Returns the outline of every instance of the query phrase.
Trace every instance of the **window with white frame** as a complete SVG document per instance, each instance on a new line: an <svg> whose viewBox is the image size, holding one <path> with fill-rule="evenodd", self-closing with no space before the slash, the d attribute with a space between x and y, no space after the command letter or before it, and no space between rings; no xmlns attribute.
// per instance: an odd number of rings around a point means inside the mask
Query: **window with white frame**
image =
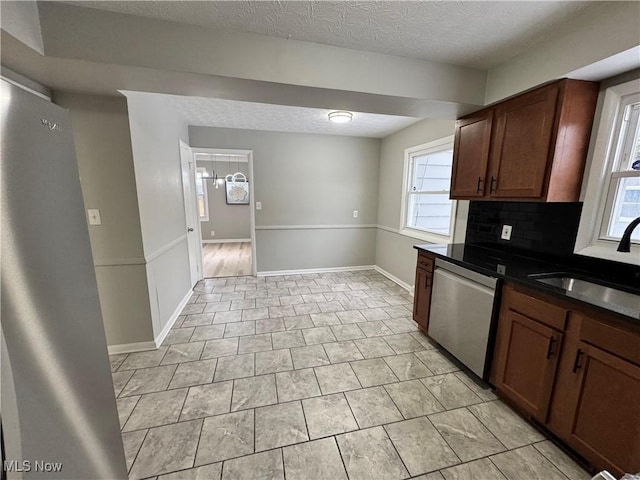
<svg viewBox="0 0 640 480"><path fill-rule="evenodd" d="M621 97L609 152L611 168L607 179L604 214L600 226L599 238L603 240L619 240L625 229L635 218L640 217L640 92ZM632 233L632 241L640 244L640 227Z"/></svg>
<svg viewBox="0 0 640 480"><path fill-rule="evenodd" d="M206 169L202 167L198 167L196 170L196 190L198 213L200 221L209 221L209 214L208 195L206 185L206 180L202 177L206 177L207 175Z"/></svg>
<svg viewBox="0 0 640 480"><path fill-rule="evenodd" d="M453 136L409 149L405 150L405 161L403 206L401 231L418 236L426 240L439 241L448 241L453 235L453 228L455 213L455 201L449 200L453 154Z"/></svg>

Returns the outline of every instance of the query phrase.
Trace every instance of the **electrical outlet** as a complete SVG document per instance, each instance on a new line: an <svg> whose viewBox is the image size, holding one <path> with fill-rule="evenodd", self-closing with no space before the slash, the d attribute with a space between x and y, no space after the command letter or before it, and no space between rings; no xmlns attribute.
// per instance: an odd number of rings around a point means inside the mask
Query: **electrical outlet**
<svg viewBox="0 0 640 480"><path fill-rule="evenodd" d="M215 231L212 230L210 233L211 237L214 237L215 235Z"/></svg>
<svg viewBox="0 0 640 480"><path fill-rule="evenodd" d="M353 218L358 218L359 214L360 213L356 210L354 210L353 213Z"/></svg>
<svg viewBox="0 0 640 480"><path fill-rule="evenodd" d="M255 205L256 210L262 210L262 203L260 202L256 202Z"/></svg>
<svg viewBox="0 0 640 480"><path fill-rule="evenodd" d="M89 225L101 225L101 220L100 211L97 209L88 209L87 214L88 212L88 221Z"/></svg>
<svg viewBox="0 0 640 480"><path fill-rule="evenodd" d="M512 226L510 225L503 225L502 229L501 238L501 239L506 240L510 240L511 238L512 230Z"/></svg>

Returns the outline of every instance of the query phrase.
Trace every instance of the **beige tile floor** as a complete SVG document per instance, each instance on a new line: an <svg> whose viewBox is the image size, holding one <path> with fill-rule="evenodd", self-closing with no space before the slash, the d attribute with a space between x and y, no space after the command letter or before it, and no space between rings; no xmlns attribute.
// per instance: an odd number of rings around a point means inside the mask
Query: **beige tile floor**
<svg viewBox="0 0 640 480"><path fill-rule="evenodd" d="M202 281L159 350L111 356L113 378L130 478L168 480L333 479L510 480L575 480L591 478L580 467L435 346L419 332L411 318L411 298L404 289L372 270L323 274L293 275L263 278L239 277Z"/></svg>

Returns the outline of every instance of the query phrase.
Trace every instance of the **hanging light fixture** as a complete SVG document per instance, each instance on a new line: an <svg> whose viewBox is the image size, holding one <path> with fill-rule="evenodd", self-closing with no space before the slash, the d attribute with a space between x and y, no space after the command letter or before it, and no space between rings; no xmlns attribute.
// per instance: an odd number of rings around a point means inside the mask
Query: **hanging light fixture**
<svg viewBox="0 0 640 480"><path fill-rule="evenodd" d="M328 114L329 120L334 123L346 123L352 120L353 116L352 112L344 111L333 111Z"/></svg>
<svg viewBox="0 0 640 480"><path fill-rule="evenodd" d="M218 177L213 168L212 167L211 174L210 176L205 166L205 175L201 175L200 179L207 180L212 180L216 186L217 189L218 180Z"/></svg>
<svg viewBox="0 0 640 480"><path fill-rule="evenodd" d="M226 182L235 184L236 183L246 183L248 180L245 174L239 171L239 158L240 157L236 156L236 173L232 174L231 173L227 174L225 178ZM231 160L229 155L227 158L229 168L228 171L230 172Z"/></svg>

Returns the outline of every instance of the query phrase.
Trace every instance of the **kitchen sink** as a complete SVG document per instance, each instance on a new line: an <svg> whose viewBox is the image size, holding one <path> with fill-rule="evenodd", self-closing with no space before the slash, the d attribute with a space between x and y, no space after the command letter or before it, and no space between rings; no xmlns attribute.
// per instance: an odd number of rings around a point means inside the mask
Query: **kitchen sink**
<svg viewBox="0 0 640 480"><path fill-rule="evenodd" d="M547 273L543 274L531 274L529 277L539 282L555 287L560 288L566 291L567 296L575 298L597 305L607 308L607 306L615 306L622 307L625 312L629 312L632 316L637 317L640 311L640 295L595 283L586 279L577 277L567 273Z"/></svg>

